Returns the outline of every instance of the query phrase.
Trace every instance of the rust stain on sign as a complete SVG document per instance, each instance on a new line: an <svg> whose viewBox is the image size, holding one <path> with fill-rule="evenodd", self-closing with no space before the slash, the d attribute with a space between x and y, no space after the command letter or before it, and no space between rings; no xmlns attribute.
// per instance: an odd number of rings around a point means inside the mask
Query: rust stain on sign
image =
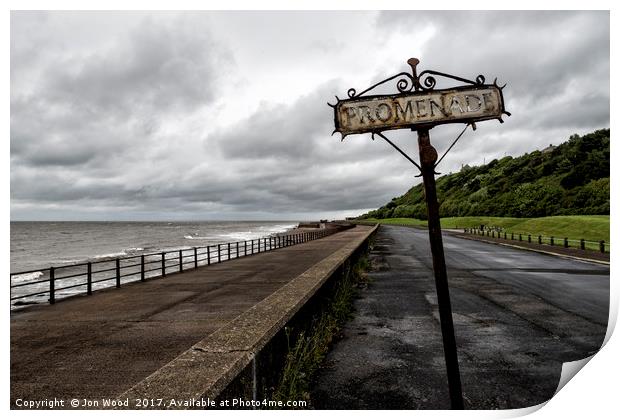
<svg viewBox="0 0 620 420"><path fill-rule="evenodd" d="M466 123L494 119L500 119L505 111L501 89L495 85L482 85L473 87L459 87L450 89L415 92L394 95L380 96L368 96L339 101L334 108L336 130L344 136L351 134L373 132L403 128L414 128L422 126L432 126L441 124L462 122Z"/></svg>

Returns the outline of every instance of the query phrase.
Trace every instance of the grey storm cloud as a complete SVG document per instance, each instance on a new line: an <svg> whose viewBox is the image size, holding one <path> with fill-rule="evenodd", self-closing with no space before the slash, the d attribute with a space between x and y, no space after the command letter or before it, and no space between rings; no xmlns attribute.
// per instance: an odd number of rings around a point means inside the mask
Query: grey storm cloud
<svg viewBox="0 0 620 420"><path fill-rule="evenodd" d="M609 126L609 12L435 12L401 11L397 12L225 12L148 13L128 12L12 12L11 17L11 213L13 219L54 218L130 219L135 218L285 218L353 215L381 205L419 181L416 170L381 140L372 141L369 135L332 136L334 94L344 99L348 88L362 89L392 74L407 70L406 59L413 55L421 59L420 70L433 69L472 79L481 74L504 85L507 109L513 114L502 125L495 121L480 123L476 133L469 131L440 165L443 173L455 171L463 164L479 164L507 154L516 155L566 140L569 135ZM441 154L464 126L449 126L433 128L432 140ZM401 148L417 158L415 133L403 130L386 132ZM364 28L369 38L359 41L364 34L342 38L342 24ZM263 33L278 34L278 25L290 35L261 39Z"/></svg>
<svg viewBox="0 0 620 420"><path fill-rule="evenodd" d="M35 165L72 165L89 163L98 156L105 156L109 161L109 154L118 151L124 153L140 148L160 123L160 116L184 112L210 103L217 91L217 75L215 68L221 61L230 62L230 55L211 41L206 31L197 31L191 20L182 19L166 24L146 18L142 20L123 37L111 40L109 44L95 50L72 52L59 51L57 59L49 60L49 52L41 51L41 60L31 57L24 64L20 60L20 51L12 50L11 72L13 79L20 78L25 65L39 67L39 72L30 80L22 80L32 88L11 93L11 157ZM21 14L13 15L13 38L28 37L19 26ZM30 49L35 56L38 51Z"/></svg>

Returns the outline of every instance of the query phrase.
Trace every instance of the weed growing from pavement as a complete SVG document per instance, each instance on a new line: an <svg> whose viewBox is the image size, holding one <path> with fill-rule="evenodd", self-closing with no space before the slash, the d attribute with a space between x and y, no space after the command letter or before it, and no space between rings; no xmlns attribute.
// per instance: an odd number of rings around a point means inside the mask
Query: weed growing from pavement
<svg viewBox="0 0 620 420"><path fill-rule="evenodd" d="M362 254L352 268L349 264L345 267L344 274L338 283L333 294L326 305L324 310L314 318L309 327L296 333L287 327L285 331L288 345L288 351L281 379L275 389L273 399L282 401L301 400L310 401L310 387L313 376L319 368L329 350L331 344L334 340L346 321L350 319L353 311L353 301L357 292L356 288L368 283L365 273L370 270L370 263L367 254Z"/></svg>

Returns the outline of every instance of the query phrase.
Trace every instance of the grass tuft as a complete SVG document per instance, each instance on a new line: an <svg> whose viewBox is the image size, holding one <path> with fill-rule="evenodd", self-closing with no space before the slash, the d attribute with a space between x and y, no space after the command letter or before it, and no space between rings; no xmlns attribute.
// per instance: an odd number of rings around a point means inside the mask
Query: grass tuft
<svg viewBox="0 0 620 420"><path fill-rule="evenodd" d="M285 330L288 346L288 351L285 364L280 382L274 391L273 399L283 401L290 400L310 400L310 389L312 378L319 368L336 336L353 312L353 301L356 294L356 285L361 282L365 282L365 272L370 269L370 263L366 255L362 255L357 261L353 267L348 266L342 278L337 285L333 295L329 298L326 307L317 318L313 319L308 328L302 331L294 331L286 326Z"/></svg>

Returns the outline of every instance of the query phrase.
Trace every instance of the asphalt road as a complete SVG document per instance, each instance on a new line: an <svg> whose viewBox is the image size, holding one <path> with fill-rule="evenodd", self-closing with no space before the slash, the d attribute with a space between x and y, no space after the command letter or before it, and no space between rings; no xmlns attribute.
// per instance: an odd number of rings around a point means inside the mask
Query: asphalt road
<svg viewBox="0 0 620 420"><path fill-rule="evenodd" d="M500 409L528 407L549 400L557 389L562 363L589 357L601 347L606 332L609 304L609 267L444 235L444 243L465 404L467 409ZM371 257L373 265L368 288L362 291L355 303L356 315L344 328L342 337L327 356L311 394L315 408L348 409L449 409L449 400L430 251L427 231L383 225L377 234Z"/></svg>

